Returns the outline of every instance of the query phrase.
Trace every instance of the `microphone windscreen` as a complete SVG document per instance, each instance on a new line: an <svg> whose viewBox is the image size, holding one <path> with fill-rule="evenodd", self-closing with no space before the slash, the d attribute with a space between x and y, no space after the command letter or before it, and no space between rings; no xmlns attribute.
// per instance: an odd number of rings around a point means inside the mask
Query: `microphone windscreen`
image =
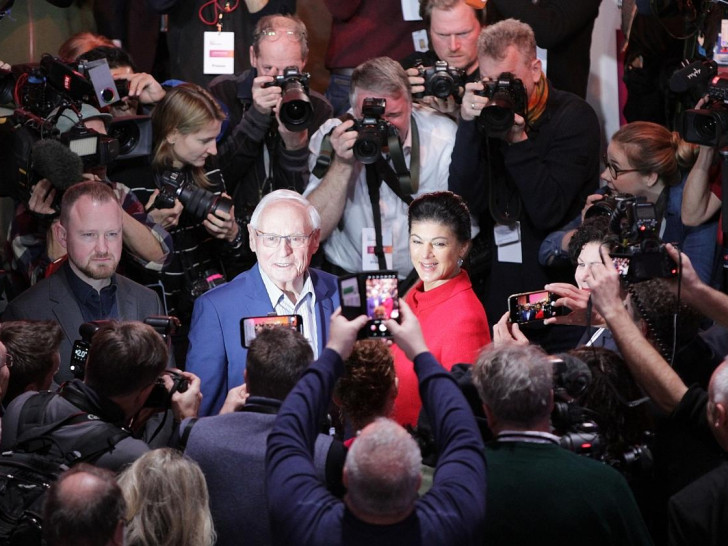
<svg viewBox="0 0 728 546"><path fill-rule="evenodd" d="M580 359L567 353L562 353L556 356L561 360L555 362L554 375L554 383L564 388L571 397L577 398L585 392L591 383L592 377L591 371L586 363Z"/></svg>
<svg viewBox="0 0 728 546"><path fill-rule="evenodd" d="M72 185L83 180L83 163L79 156L60 142L52 139L43 139L33 144L31 155L32 159L31 168L42 178L48 179L56 189L62 192Z"/></svg>
<svg viewBox="0 0 728 546"><path fill-rule="evenodd" d="M717 64L712 61L697 60L672 73L669 83L670 90L676 93L683 93L694 87L702 88L706 87L709 82L717 73Z"/></svg>

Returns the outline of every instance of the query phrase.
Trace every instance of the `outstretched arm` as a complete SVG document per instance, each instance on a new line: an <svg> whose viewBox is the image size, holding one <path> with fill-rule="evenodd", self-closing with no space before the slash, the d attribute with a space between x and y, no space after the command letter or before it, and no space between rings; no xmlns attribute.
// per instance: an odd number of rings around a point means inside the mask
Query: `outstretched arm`
<svg viewBox="0 0 728 546"><path fill-rule="evenodd" d="M674 410L688 389L674 370L644 336L632 319L621 300L619 275L615 268L607 266L602 263L595 263L590 265L589 285L593 304L605 320L615 339L622 355L635 380L658 406L666 412ZM607 249L601 247L600 252L605 263L611 264Z"/></svg>
<svg viewBox="0 0 728 546"><path fill-rule="evenodd" d="M715 148L706 146L700 146L699 154L686 179L681 206L681 212L682 222L687 226L697 226L709 220L720 209L721 201L710 189L710 171L715 154Z"/></svg>

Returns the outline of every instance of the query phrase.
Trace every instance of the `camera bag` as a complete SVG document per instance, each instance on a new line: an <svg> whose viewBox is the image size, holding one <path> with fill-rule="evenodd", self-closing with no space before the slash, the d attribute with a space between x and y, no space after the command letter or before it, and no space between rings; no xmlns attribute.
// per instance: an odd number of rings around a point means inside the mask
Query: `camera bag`
<svg viewBox="0 0 728 546"><path fill-rule="evenodd" d="M78 427L79 435L70 440L58 441L51 433L63 427L81 424L92 420L96 423L104 423L83 410L51 424L31 426L35 423L39 423L48 404L57 394L47 390L30 397L21 410L18 429L31 425L18 439L13 449L0 454L0 546L42 546L42 517L45 494L60 474L72 466L81 462L91 463L110 450L120 441L129 436L129 432L106 422L104 427Z"/></svg>

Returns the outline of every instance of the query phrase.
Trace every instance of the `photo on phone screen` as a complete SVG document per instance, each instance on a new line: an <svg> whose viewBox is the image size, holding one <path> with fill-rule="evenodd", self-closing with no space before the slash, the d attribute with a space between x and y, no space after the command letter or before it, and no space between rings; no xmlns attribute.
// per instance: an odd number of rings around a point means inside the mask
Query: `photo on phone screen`
<svg viewBox="0 0 728 546"><path fill-rule="evenodd" d="M556 307L552 304L560 297L552 292L542 290L511 295L508 299L508 307L511 322L520 324L537 321L557 316L564 315L565 307Z"/></svg>
<svg viewBox="0 0 728 546"><path fill-rule="evenodd" d="M630 256L617 256L613 255L612 257L613 263L618 273L621 277L625 277L628 275L630 264Z"/></svg>
<svg viewBox="0 0 728 546"><path fill-rule="evenodd" d="M339 281L339 290L343 315L350 320L362 314L366 314L370 319L360 333L360 337L390 337L390 333L384 324L385 319L392 319L399 320L398 276L395 271L362 272L356 275L341 277Z"/></svg>
<svg viewBox="0 0 728 546"><path fill-rule="evenodd" d="M279 327L288 327L296 330L302 334L302 319L301 315L272 315L270 316L246 317L242 318L240 322L241 340L241 344L244 348L248 348L259 332L266 328Z"/></svg>

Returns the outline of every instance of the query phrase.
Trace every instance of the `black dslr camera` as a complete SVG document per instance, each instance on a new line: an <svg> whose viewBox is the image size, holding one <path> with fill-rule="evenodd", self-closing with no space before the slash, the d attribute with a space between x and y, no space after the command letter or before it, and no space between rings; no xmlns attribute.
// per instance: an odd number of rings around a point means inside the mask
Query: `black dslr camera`
<svg viewBox="0 0 728 546"><path fill-rule="evenodd" d="M357 131L358 135L353 147L353 153L357 160L364 164L372 164L380 157L382 148L387 145L388 137L396 134L396 128L383 118L386 106L386 99L369 97L364 99L362 109L362 120L356 120L352 129Z"/></svg>
<svg viewBox="0 0 728 546"><path fill-rule="evenodd" d="M522 81L509 72L504 72L495 80L483 81L484 89L475 93L489 99L489 103L481 112L476 121L481 132L488 137L504 139L506 135L513 125L515 113L525 117L528 101L526 91Z"/></svg>
<svg viewBox="0 0 728 546"><path fill-rule="evenodd" d="M155 200L153 207L160 209L173 208L175 199L179 199L185 209L195 217L204 220L209 213L215 214L218 210L229 214L233 203L229 198L215 194L202 188L197 187L194 182L188 181L184 172L177 170L168 170L161 173L161 181L159 194Z"/></svg>
<svg viewBox="0 0 728 546"><path fill-rule="evenodd" d="M277 75L274 81L266 83L263 87L279 86L282 91L282 100L279 114L282 122L287 129L296 132L306 130L313 115L313 109L309 96L309 74L300 72L296 66L289 66L284 69L282 75Z"/></svg>
<svg viewBox="0 0 728 546"><path fill-rule="evenodd" d="M625 281L638 282L655 278L673 278L678 274L677 266L669 256L658 234L660 222L657 218L654 204L639 199L633 195L617 193L607 195L590 208L585 218L596 216L600 214L610 216L609 230L615 239L610 255L620 275Z"/></svg>
<svg viewBox="0 0 728 546"><path fill-rule="evenodd" d="M420 60L415 66L418 70L420 76L424 78L424 92L413 94L413 98L419 99L428 96L434 96L438 98L445 99L452 95L455 99L460 99L460 88L463 87L463 71L456 68L450 68L447 61L436 61L434 67L424 67Z"/></svg>
<svg viewBox="0 0 728 546"><path fill-rule="evenodd" d="M713 79L708 88L709 99L702 109L688 109L679 118L678 131L681 137L688 142L713 147L723 147L728 146L728 78L720 76Z"/></svg>

